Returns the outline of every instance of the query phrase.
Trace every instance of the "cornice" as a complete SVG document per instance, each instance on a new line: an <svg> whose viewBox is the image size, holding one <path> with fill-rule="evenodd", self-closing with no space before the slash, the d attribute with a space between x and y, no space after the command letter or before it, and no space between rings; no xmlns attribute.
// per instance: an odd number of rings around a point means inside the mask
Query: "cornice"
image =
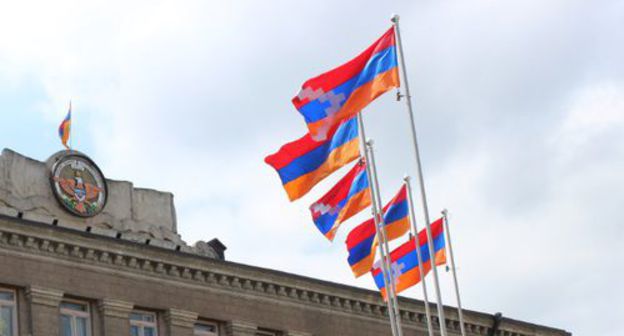
<svg viewBox="0 0 624 336"><path fill-rule="evenodd" d="M0 248L61 259L84 264L88 264L133 274L142 274L153 278L197 285L214 289L226 290L234 295L252 296L259 299L267 299L306 307L306 308L351 315L386 323L388 318L386 306L381 299L358 298L357 294L349 295L341 291L332 291L316 284L309 284L302 280L296 281L286 278L282 281L278 276L262 277L262 275L255 276L248 271L238 272L237 265L228 267L226 263L220 262L220 267L214 267L213 260L207 260L203 263L191 258L184 264L184 258L168 258L153 257L149 253L137 254L132 249L124 250L122 244L118 246L105 245L95 246L85 244L76 239L36 236L30 232L15 232L6 227L0 227ZM402 323L405 327L424 331L426 327L424 308L414 303L402 303L401 315ZM123 301L103 300L101 304L103 311L121 317L128 317L125 311L132 308L131 303L119 304ZM483 324L471 322L465 324L467 331L472 335L488 335L491 326L488 320L479 317ZM179 310L172 310L169 314L173 321L186 322L192 313ZM501 329L501 335L510 336L531 336L536 334L527 330L527 333ZM459 322L447 317L447 328L449 332L459 334ZM546 331L539 335L566 335L565 332L544 328ZM523 328L523 324L514 324L509 327L517 330Z"/></svg>

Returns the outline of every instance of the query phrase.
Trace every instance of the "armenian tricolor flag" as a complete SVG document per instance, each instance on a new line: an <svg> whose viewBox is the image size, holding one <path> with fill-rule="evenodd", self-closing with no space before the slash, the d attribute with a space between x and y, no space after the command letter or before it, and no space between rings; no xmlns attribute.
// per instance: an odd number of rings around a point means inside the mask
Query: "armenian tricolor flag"
<svg viewBox="0 0 624 336"><path fill-rule="evenodd" d="M68 146L68 141L70 137L71 125L71 103L70 101L68 113L64 119L61 123L58 130L60 139L61 139L63 145L68 149L70 149L69 144Z"/></svg>
<svg viewBox="0 0 624 336"><path fill-rule="evenodd" d="M358 126L356 118L351 118L331 130L327 139L322 141L316 141L308 134L298 140L289 143L281 147L277 153L267 156L264 161L277 171L290 200L294 201L305 195L309 191L319 182L332 173L360 156L359 151Z"/></svg>
<svg viewBox="0 0 624 336"><path fill-rule="evenodd" d="M321 198L311 205L310 209L314 222L317 227L325 237L332 241L341 223L371 205L371 193L364 160L361 159L334 187Z"/></svg>
<svg viewBox="0 0 624 336"><path fill-rule="evenodd" d="M410 287L420 282L420 273L416 251L416 244L415 237L411 239L390 253L391 264L390 270L394 276L397 294ZM436 266L442 265L446 263L445 245L443 222L442 218L431 224L432 235L433 239L434 261ZM424 274L427 274L431 269L431 261L428 244L426 229L424 229L419 233L420 251L424 267ZM372 271L373 278L383 297L386 298L386 292L385 283L381 266L381 259L374 264Z"/></svg>
<svg viewBox="0 0 624 336"><path fill-rule="evenodd" d="M307 124L310 134L316 139L325 139L329 130L336 124L355 115L380 95L391 89L400 85L398 69L395 32L393 27L362 53L350 61L334 69L306 81L297 96L292 99L293 104L303 116Z"/></svg>
<svg viewBox="0 0 624 336"><path fill-rule="evenodd" d="M349 254L348 262L355 276L358 277L370 271L372 267L375 256L377 243L376 239L376 229L373 217L354 228L347 237L346 243ZM383 209L386 234L388 241L398 238L407 232L410 224L408 215L409 211L407 200L406 188L405 184L392 200Z"/></svg>

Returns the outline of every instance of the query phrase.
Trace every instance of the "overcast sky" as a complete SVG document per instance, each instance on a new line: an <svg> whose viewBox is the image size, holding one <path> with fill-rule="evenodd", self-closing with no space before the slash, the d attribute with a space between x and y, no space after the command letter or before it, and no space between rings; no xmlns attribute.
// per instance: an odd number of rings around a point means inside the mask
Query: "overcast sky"
<svg viewBox="0 0 624 336"><path fill-rule="evenodd" d="M134 181L135 185L174 192L181 236L187 243L218 237L228 248L225 255L230 260L367 288L375 288L369 275L354 280L346 262L345 236L349 229L367 218L365 213L346 223L332 245L316 230L307 209L345 170L325 181L304 199L290 204L276 174L262 158L305 133L305 123L289 101L304 81L344 62L365 48L390 27L390 14L400 13L410 83L412 88L431 214L436 215L446 206L449 212L464 307L561 328L578 335L623 336L624 226L624 1L526 0L490 1L481 0L413 1L89 1L1 1L0 10L0 144L42 161L62 148L55 132L66 111L69 98L73 100L74 147L93 157L108 178ZM364 112L368 135L375 139L384 203L398 190L403 175L416 173L405 107L391 92L377 100ZM441 272L444 303L454 304L451 275ZM422 298L419 286L405 292L405 297Z"/></svg>

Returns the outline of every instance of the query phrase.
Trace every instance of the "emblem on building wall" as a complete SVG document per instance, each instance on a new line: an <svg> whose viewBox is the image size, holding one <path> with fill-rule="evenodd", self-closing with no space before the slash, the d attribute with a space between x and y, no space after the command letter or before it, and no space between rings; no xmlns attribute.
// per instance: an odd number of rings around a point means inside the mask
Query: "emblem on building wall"
<svg viewBox="0 0 624 336"><path fill-rule="evenodd" d="M107 190L106 181L100 170L94 162L84 155L71 153L62 156L53 164L51 172L51 182L54 195L63 207L72 214L83 217L91 217L97 215L105 206L107 199Z"/></svg>

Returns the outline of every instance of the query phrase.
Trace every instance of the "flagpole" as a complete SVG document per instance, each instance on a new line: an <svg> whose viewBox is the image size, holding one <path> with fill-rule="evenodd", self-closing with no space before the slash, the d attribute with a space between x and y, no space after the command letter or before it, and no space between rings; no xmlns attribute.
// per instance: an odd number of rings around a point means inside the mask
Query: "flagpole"
<svg viewBox="0 0 624 336"><path fill-rule="evenodd" d="M428 209L422 169L417 139L412 105L407 76L399 26L399 15L394 15L391 20L395 28L399 58L402 72L403 85L405 92L406 104L410 120L411 132L416 160L417 166L417 175L420 188L421 198L428 240L429 253L432 259L435 255L433 245L433 240L431 231L429 214ZM434 260L431 261L437 302L437 308L439 320L441 336L447 336L446 323L440 288L439 283L439 279Z"/></svg>
<svg viewBox="0 0 624 336"><path fill-rule="evenodd" d="M411 185L409 176L405 176L404 181L407 188L407 192L411 225L412 232L415 238L417 261L418 261L420 277L422 286L425 309L426 316L427 328L429 336L434 336L434 333L432 325L431 315L425 278L425 274L420 247L419 234L415 217L414 207L413 202Z"/></svg>
<svg viewBox="0 0 624 336"><path fill-rule="evenodd" d="M458 313L460 325L461 335L466 336L465 328L464 324L463 313L461 303L459 288L456 272L453 250L451 240L450 232L448 222L448 212L445 208L442 212L443 217L444 229L446 236L448 244L450 263L450 267L452 272L454 283L456 295Z"/></svg>
<svg viewBox="0 0 624 336"><path fill-rule="evenodd" d="M402 333L400 319L400 313L398 305L398 297L395 290L396 282L391 267L391 257L387 238L385 225L383 221L383 209L381 205L382 204L380 195L380 191L373 147L373 141L369 139L366 143L367 146L373 180L373 185L375 185L375 198L377 198L376 202L379 208L377 214L380 219L378 229L382 237L380 245L384 244L385 252L385 259L386 266L389 272L389 283L386 283L386 291L388 299L394 301L395 316L398 330L398 335L402 336Z"/></svg>
<svg viewBox="0 0 624 336"><path fill-rule="evenodd" d="M383 216L378 216L381 212L380 206L375 196L378 191L377 186L373 182L373 172L371 166L371 161L369 158L369 152L367 146L363 119L360 111L357 116L357 118L361 150L365 160L367 176L371 189L372 207L371 207L375 224L377 236L383 243L385 240L385 236L380 228L384 226L383 221ZM393 336L402 336L402 334L395 315L395 302L391 295L392 291L387 291L387 304L391 328ZM384 244L380 243L378 245L381 261L382 259L382 271L385 284L395 283L390 279L391 275L387 261L385 257L386 255Z"/></svg>

